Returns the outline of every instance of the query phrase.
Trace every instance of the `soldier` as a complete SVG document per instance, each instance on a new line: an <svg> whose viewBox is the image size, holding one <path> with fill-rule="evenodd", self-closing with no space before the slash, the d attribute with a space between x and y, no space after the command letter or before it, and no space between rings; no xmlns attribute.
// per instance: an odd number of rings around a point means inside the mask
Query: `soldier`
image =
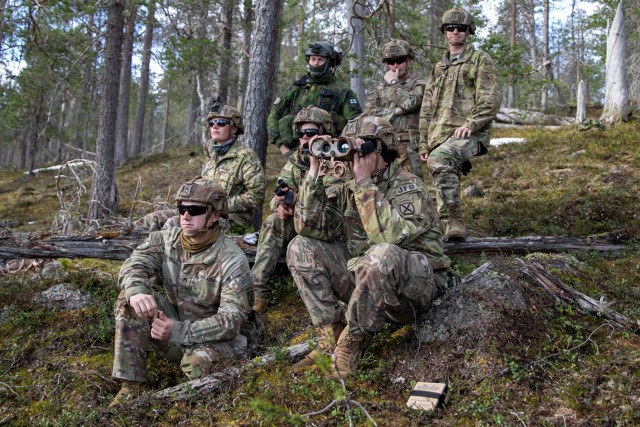
<svg viewBox="0 0 640 427"><path fill-rule="evenodd" d="M244 133L243 120L240 111L225 104L219 108L213 107L207 118L211 138L204 148L207 159L202 169L201 175L205 178L214 180L222 185L228 197L229 215L230 221L246 229L251 226L251 219L255 208L262 205L265 195L265 177L262 165L256 153L251 149L242 145L237 141L237 137Z"/></svg>
<svg viewBox="0 0 640 427"><path fill-rule="evenodd" d="M427 163L436 192L438 214L446 228L445 236L449 239L466 239L467 229L462 217L460 193L460 173L466 175L471 168L470 158L486 154L490 139L491 123L500 109L501 98L496 84L497 72L493 60L484 52L475 49L468 41L468 36L475 34L476 26L472 17L468 12L458 8L446 10L442 17L440 27L448 43L448 49L443 58L433 69L426 86L420 114L420 143L419 150L422 161Z"/></svg>
<svg viewBox="0 0 640 427"><path fill-rule="evenodd" d="M282 95L275 100L268 118L269 143L276 144L284 156L291 154L298 144L298 140L291 132L293 119L302 108L309 106L316 106L330 113L334 124L335 136L339 135L348 120L363 112L355 95L347 85L335 77L335 72L342 60L342 53L328 42L320 41L309 45L305 52L305 56L309 71L307 75L294 82Z"/></svg>
<svg viewBox="0 0 640 427"><path fill-rule="evenodd" d="M248 261L243 251L224 235L218 220L228 215L227 198L221 185L199 177L182 185L176 195L177 208L180 213L180 227L150 233L146 241L137 247L121 268L119 279L120 292L115 305L115 350L112 377L122 381L122 387L109 406L113 406L137 395L146 388L146 364L148 352L151 348L167 359L178 362L189 380L208 374L222 357L239 357L245 355L248 339L239 332L251 312L251 279ZM164 286L163 296L155 290L153 284L156 280Z"/></svg>
<svg viewBox="0 0 640 427"><path fill-rule="evenodd" d="M316 135L330 135L335 134L330 113L316 107L310 106L301 110L296 116L293 122L293 131L299 138L299 147L289 157L280 173L279 181L285 186L280 188L280 195L275 195L271 202L271 208L274 212L266 218L262 225L258 242L255 261L252 271L254 286L255 301L253 309L261 314L266 311L268 300L272 291L269 285L269 279L275 268L279 256L283 249L295 235L293 216L298 190L309 168L309 156L307 152L309 140ZM332 181L327 176L327 182ZM284 202L289 197L289 202Z"/></svg>
<svg viewBox="0 0 640 427"><path fill-rule="evenodd" d="M387 319L400 323L410 322L437 297L440 289L447 286L450 261L443 251L442 232L427 189L418 177L401 169L397 161L397 145L391 125L387 119L370 116L362 116L348 122L343 132L344 136L358 137L356 145L374 144L373 151L361 157L357 153L350 165L353 178L333 186L328 192L316 179L319 169L319 159L310 156L310 169L301 187L294 218L297 235L287 249L287 261L297 287L320 337L317 349L294 367L311 365L318 352L330 353L334 350L334 377L343 378L356 371L361 353L369 336L380 330Z"/></svg>
<svg viewBox="0 0 640 427"><path fill-rule="evenodd" d="M365 102L364 114L383 117L390 121L393 126L398 142L399 157L398 161L403 169L412 173L421 178L423 177L422 165L418 151L419 134L418 127L420 108L424 94L425 81L411 74L411 64L416 55L408 42L403 40L393 39L384 45L382 52L382 62L386 64L387 71L384 77L385 82L381 84L369 94Z"/></svg>

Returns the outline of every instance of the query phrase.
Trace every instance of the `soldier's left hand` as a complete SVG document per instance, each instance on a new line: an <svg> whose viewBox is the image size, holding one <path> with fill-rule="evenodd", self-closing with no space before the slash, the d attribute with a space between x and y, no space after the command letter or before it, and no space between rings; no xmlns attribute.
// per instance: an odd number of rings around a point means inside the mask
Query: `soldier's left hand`
<svg viewBox="0 0 640 427"><path fill-rule="evenodd" d="M472 133L471 129L463 126L455 129L454 134L455 137L459 139L466 139L470 137Z"/></svg>
<svg viewBox="0 0 640 427"><path fill-rule="evenodd" d="M357 153L354 156L351 166L355 181L357 183L364 179L367 179L371 177L375 169L376 165L376 157L379 155L375 152L372 152L361 158ZM359 148L364 142L362 139L358 138L356 141L356 146ZM381 163L383 161L381 157L380 159Z"/></svg>
<svg viewBox="0 0 640 427"><path fill-rule="evenodd" d="M174 325L174 320L166 316L162 311L158 311L158 315L153 320L151 330L151 338L162 341L166 341L170 338Z"/></svg>

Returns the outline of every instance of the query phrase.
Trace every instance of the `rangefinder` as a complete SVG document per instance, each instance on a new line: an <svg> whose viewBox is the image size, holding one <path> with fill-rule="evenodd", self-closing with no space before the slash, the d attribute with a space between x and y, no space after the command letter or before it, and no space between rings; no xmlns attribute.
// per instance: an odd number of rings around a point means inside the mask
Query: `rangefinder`
<svg viewBox="0 0 640 427"><path fill-rule="evenodd" d="M363 144L359 147L356 146L356 138L348 137L331 138L317 137L310 143L309 149L309 153L315 157L322 158L329 158L337 160L346 161L352 160L356 154L362 157L376 150L376 144L375 140L365 139Z"/></svg>

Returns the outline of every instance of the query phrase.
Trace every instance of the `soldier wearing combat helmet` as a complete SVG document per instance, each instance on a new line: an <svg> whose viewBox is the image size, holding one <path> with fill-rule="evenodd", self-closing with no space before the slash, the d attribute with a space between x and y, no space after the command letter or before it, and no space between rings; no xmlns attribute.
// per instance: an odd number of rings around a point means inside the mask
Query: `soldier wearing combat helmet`
<svg viewBox="0 0 640 427"><path fill-rule="evenodd" d="M286 156L292 154L298 143L298 139L291 133L293 120L304 107L313 106L320 108L330 113L336 134L331 136L337 136L348 120L360 114L362 109L355 95L347 85L336 78L335 73L342 61L342 51L326 41L319 41L310 44L305 51L308 73L296 81L275 100L268 118L268 124L269 142L277 145L282 154Z"/></svg>
<svg viewBox="0 0 640 427"><path fill-rule="evenodd" d="M491 123L500 108L501 98L496 81L497 75L495 64L488 54L475 48L468 41L469 36L475 34L476 26L470 12L454 7L443 14L439 27L449 46L443 58L433 69L426 86L420 114L419 128L420 134L419 150L422 161L427 163L432 181L436 190L438 215L445 226L447 239L461 240L466 238L467 230L462 214L460 192L460 173L466 175L471 169L470 159L475 156L486 154L490 139Z"/></svg>
<svg viewBox="0 0 640 427"><path fill-rule="evenodd" d="M265 313L272 290L269 280L275 268L278 258L282 251L296 234L293 223L293 215L299 188L309 168L308 142L316 135L331 135L335 133L331 116L328 112L317 107L310 106L304 108L298 113L293 121L292 129L299 142L299 147L290 155L281 171L277 181L281 183L271 202L272 213L263 222L259 237L254 265L251 272L253 277L255 298L254 310L260 313ZM328 185L335 181L330 177L324 177L324 182Z"/></svg>
<svg viewBox="0 0 640 427"><path fill-rule="evenodd" d="M398 141L399 157L398 161L403 169L423 178L422 165L418 153L419 134L418 129L420 107L424 93L425 81L411 74L411 65L416 56L409 43L404 40L392 39L383 46L382 53L382 61L386 66L387 71L384 77L384 82L369 94L365 102L364 114L383 117L390 121L393 126Z"/></svg>
<svg viewBox="0 0 640 427"><path fill-rule="evenodd" d="M287 253L287 261L297 287L320 337L317 349L295 366L302 367L312 365L318 352L332 353L335 363L334 378L343 378L356 371L361 353L368 339L382 328L387 318L400 323L414 322L416 316L431 303L448 283L450 261L445 255L441 229L427 190L419 178L401 169L395 158L397 154L397 141L388 119L372 116L360 116L347 124L341 135L356 138L355 144L361 148L367 143L376 148L355 155L351 164L352 178L331 187L329 192L318 180L319 159L310 155L310 169L301 186L293 222L299 235L291 241Z"/></svg>
<svg viewBox="0 0 640 427"><path fill-rule="evenodd" d="M182 184L175 197L180 215L180 226L150 233L146 241L137 247L121 268L118 282L121 289L115 305L115 331L113 377L123 384L110 407L136 396L146 388L147 372L146 364L148 351L153 350L164 357L179 364L188 379L199 378L211 372L222 357L237 357L245 355L247 348L247 339L240 331L257 318L251 311L251 278L247 259L243 251L224 235L219 223L220 218L228 215L227 198L222 185L206 179L198 178ZM162 284L164 291L159 293L154 283Z"/></svg>

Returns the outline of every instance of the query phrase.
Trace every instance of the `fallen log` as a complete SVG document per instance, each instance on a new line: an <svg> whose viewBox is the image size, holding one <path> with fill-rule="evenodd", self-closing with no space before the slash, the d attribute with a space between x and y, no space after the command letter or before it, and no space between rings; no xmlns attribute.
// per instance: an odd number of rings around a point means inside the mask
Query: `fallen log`
<svg viewBox="0 0 640 427"><path fill-rule="evenodd" d="M143 241L147 234L135 233L111 236L104 235L55 235L48 233L18 233L9 231L0 235L0 259L39 258L51 259L56 258L88 258L114 260L124 260L128 258L135 247ZM575 253L592 251L604 254L616 254L630 250L636 250L639 246L629 242L627 237L613 234L606 236L582 237L532 236L516 237L499 237L469 238L462 242L446 242L445 253L450 256L477 256L481 254L492 255L521 255L536 252L550 253L565 252ZM255 259L256 247L245 243L242 236L231 236L243 250L251 263ZM279 257L279 262L285 262L284 253Z"/></svg>

